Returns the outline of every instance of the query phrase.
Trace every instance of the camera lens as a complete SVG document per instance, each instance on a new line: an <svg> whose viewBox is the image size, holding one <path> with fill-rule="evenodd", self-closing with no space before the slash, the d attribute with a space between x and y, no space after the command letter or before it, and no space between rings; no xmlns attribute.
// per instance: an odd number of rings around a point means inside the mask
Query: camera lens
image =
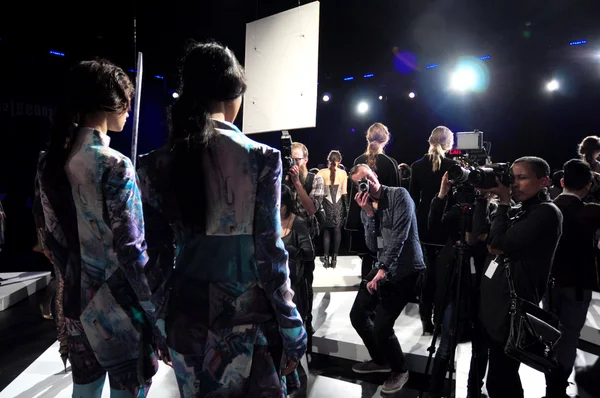
<svg viewBox="0 0 600 398"><path fill-rule="evenodd" d="M469 177L470 171L471 170L461 167L463 166L457 165L452 165L448 170L448 179L451 181L455 184L463 183L467 181Z"/></svg>

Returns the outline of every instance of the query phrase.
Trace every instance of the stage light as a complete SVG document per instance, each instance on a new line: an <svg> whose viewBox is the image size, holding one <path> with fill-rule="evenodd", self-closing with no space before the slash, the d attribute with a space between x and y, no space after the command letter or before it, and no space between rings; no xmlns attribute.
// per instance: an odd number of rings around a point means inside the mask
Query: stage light
<svg viewBox="0 0 600 398"><path fill-rule="evenodd" d="M349 81L354 80L354 77L352 76L348 77L346 77L345 76L344 81Z"/></svg>
<svg viewBox="0 0 600 398"><path fill-rule="evenodd" d="M450 87L454 90L459 91L466 91L474 88L476 84L477 77L475 71L471 68L466 67L464 68L460 68L452 74Z"/></svg>
<svg viewBox="0 0 600 398"><path fill-rule="evenodd" d="M587 40L581 40L577 41L574 41L569 43L570 46L574 46L579 45L587 44Z"/></svg>
<svg viewBox="0 0 600 398"><path fill-rule="evenodd" d="M357 107L357 112L360 114L364 114L368 112L369 106L366 102L360 102Z"/></svg>
<svg viewBox="0 0 600 398"><path fill-rule="evenodd" d="M50 50L49 53L53 55L60 56L64 57L65 55L64 53L56 51Z"/></svg>
<svg viewBox="0 0 600 398"><path fill-rule="evenodd" d="M378 100L383 100L383 96L380 95L378 98L380 99Z"/></svg>
<svg viewBox="0 0 600 398"><path fill-rule="evenodd" d="M179 98L179 93L175 91L172 93L172 97L175 99Z"/></svg>
<svg viewBox="0 0 600 398"><path fill-rule="evenodd" d="M411 97L411 99L415 98L416 94L414 92L410 92L408 95L410 99Z"/></svg>
<svg viewBox="0 0 600 398"><path fill-rule="evenodd" d="M426 65L426 69L431 69L436 68L440 65L436 64L432 64L430 65Z"/></svg>
<svg viewBox="0 0 600 398"><path fill-rule="evenodd" d="M160 75L155 75L154 77L157 79L164 79L164 77Z"/></svg>
<svg viewBox="0 0 600 398"><path fill-rule="evenodd" d="M328 102L330 99L331 98L330 95L326 94L325 94L322 99L323 99L324 102Z"/></svg>
<svg viewBox="0 0 600 398"><path fill-rule="evenodd" d="M364 78L370 78L374 77L374 74L366 74L365 73Z"/></svg>
<svg viewBox="0 0 600 398"><path fill-rule="evenodd" d="M550 92L558 90L560 87L560 85L558 81L554 79L547 83L546 88Z"/></svg>

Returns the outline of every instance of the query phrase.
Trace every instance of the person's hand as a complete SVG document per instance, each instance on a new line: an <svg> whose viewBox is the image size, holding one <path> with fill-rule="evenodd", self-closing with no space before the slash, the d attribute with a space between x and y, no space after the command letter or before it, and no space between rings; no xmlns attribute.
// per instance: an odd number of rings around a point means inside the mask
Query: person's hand
<svg viewBox="0 0 600 398"><path fill-rule="evenodd" d="M288 358L287 363L285 369L283 369L282 374L282 376L286 376L290 374L297 368L299 361L296 359L292 358Z"/></svg>
<svg viewBox="0 0 600 398"><path fill-rule="evenodd" d="M2 220L6 217L5 216L4 212L0 211L0 220Z"/></svg>
<svg viewBox="0 0 600 398"><path fill-rule="evenodd" d="M386 277L386 273L384 270L380 269L373 279L369 282L367 284L367 290L368 290L370 294L374 294L377 290L378 282Z"/></svg>
<svg viewBox="0 0 600 398"><path fill-rule="evenodd" d="M438 194L438 198L442 200L446 198L452 186L452 182L448 179L448 172L446 172L443 176L441 182L440 190Z"/></svg>
<svg viewBox="0 0 600 398"><path fill-rule="evenodd" d="M480 191L495 194L497 195L500 202L503 203L509 203L511 199L511 188L506 186L501 183L498 177L496 177L497 186L489 189L480 189Z"/></svg>
<svg viewBox="0 0 600 398"><path fill-rule="evenodd" d="M358 205L366 212L367 216L372 217L374 216L375 212L373 207L370 201L369 194L368 192L358 192L355 196L355 200Z"/></svg>
<svg viewBox="0 0 600 398"><path fill-rule="evenodd" d="M488 252L491 254L497 255L501 255L505 253L504 252L498 249L495 249L488 245Z"/></svg>
<svg viewBox="0 0 600 398"><path fill-rule="evenodd" d="M300 170L298 166L296 165L295 165L291 167L288 173L291 179L293 184L296 185L300 184L300 177L299 179L300 174Z"/></svg>

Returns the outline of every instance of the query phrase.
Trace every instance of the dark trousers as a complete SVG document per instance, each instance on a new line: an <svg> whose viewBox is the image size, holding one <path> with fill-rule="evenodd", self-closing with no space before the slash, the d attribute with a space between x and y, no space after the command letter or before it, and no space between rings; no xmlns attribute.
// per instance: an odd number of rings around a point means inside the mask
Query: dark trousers
<svg viewBox="0 0 600 398"><path fill-rule="evenodd" d="M419 311L422 322L431 322L435 297L436 280L435 275L435 266L437 258L442 246L427 244L421 244L427 268L426 273L426 278L420 298L421 298L419 305Z"/></svg>
<svg viewBox="0 0 600 398"><path fill-rule="evenodd" d="M546 398L565 397L568 384L568 379L573 369L580 332L584 325L592 296L592 290L582 290L582 297L577 297L577 292L576 288L553 288L549 294L544 298L544 308L554 310L560 321L560 328L562 335L557 344L556 349L556 358L560 366L546 375Z"/></svg>
<svg viewBox="0 0 600 398"><path fill-rule="evenodd" d="M455 349L463 332L468 326L466 320L459 320L457 325L456 336L453 342L451 331L453 324L453 312L455 308L454 302L450 302L447 306L443 314L441 325L441 337L438 349L437 349L432 372L430 392L435 396L440 396L443 392L444 382L448 368L451 354ZM471 396L476 396L476 391L481 389L487 366L489 349L487 337L480 324L476 324L473 330L472 342L475 346L475 358L471 357L471 363L468 380L468 391Z"/></svg>
<svg viewBox="0 0 600 398"><path fill-rule="evenodd" d="M351 323L363 341L373 361L378 364L389 364L393 372L407 372L404 355L393 328L396 320L408 302L414 295L414 289L420 272L416 272L396 282L385 282L390 284L385 291L394 291L392 295L381 297L380 287L376 294L370 294L366 287L367 283L373 279L378 270L374 268L361 284L352 308L350 314Z"/></svg>
<svg viewBox="0 0 600 398"><path fill-rule="evenodd" d="M361 277L362 279L366 279L373 268L373 265L375 261L375 258L376 254L374 253L369 253L365 254L361 254Z"/></svg>
<svg viewBox="0 0 600 398"><path fill-rule="evenodd" d="M523 398L524 395L519 374L520 362L508 357L504 352L504 344L489 338L489 365L486 383L488 394L490 398Z"/></svg>

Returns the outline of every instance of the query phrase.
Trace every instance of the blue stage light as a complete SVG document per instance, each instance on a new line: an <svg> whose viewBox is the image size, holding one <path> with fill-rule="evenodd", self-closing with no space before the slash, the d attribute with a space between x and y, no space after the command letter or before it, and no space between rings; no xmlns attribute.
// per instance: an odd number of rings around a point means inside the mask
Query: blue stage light
<svg viewBox="0 0 600 398"><path fill-rule="evenodd" d="M492 57L489 55L484 55L486 56L479 57L478 60L484 60L489 59Z"/></svg>
<svg viewBox="0 0 600 398"><path fill-rule="evenodd" d="M354 77L352 76L348 77L346 77L345 76L344 81L349 81L354 80Z"/></svg>
<svg viewBox="0 0 600 398"><path fill-rule="evenodd" d="M160 79L164 79L164 77L160 75L155 75L155 78Z"/></svg>
<svg viewBox="0 0 600 398"><path fill-rule="evenodd" d="M53 55L59 56L63 56L64 58L65 54L64 53L56 51L50 50L49 53Z"/></svg>
<svg viewBox="0 0 600 398"><path fill-rule="evenodd" d="M431 65L426 65L426 69L431 69L435 68L439 66L438 64L429 64Z"/></svg>
<svg viewBox="0 0 600 398"><path fill-rule="evenodd" d="M374 74L366 74L365 73L364 78L369 78L374 77Z"/></svg>
<svg viewBox="0 0 600 398"><path fill-rule="evenodd" d="M574 41L569 43L570 46L574 46L579 45L587 44L587 40L582 40L578 41Z"/></svg>

